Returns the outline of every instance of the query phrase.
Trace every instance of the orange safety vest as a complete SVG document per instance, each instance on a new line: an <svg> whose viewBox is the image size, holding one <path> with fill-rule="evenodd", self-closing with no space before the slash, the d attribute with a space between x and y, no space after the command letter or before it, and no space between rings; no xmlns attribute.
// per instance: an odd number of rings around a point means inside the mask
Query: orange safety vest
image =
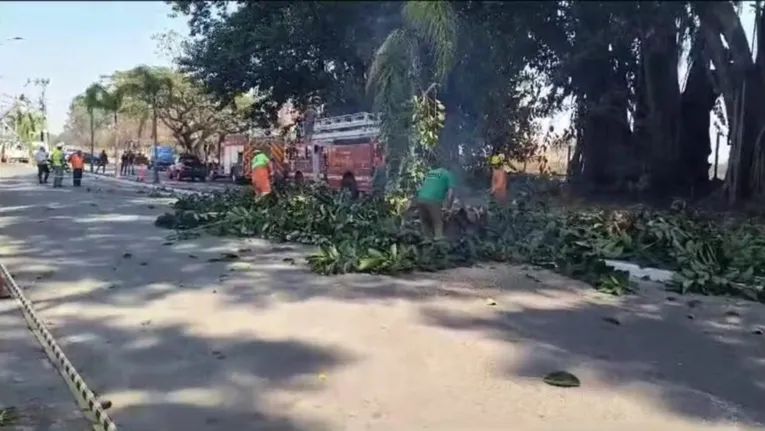
<svg viewBox="0 0 765 431"><path fill-rule="evenodd" d="M84 162L83 158L81 158L77 155L75 154L70 157L70 162L72 166L73 169L83 169L84 167Z"/></svg>
<svg viewBox="0 0 765 431"><path fill-rule="evenodd" d="M507 174L503 168L499 167L493 168L492 177L491 194L494 196L495 200L501 203L505 202L507 195Z"/></svg>

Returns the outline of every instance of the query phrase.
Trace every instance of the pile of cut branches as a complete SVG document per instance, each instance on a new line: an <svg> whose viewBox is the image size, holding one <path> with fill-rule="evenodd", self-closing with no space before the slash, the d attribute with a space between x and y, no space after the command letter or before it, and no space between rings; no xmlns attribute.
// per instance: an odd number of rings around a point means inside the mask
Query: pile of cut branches
<svg viewBox="0 0 765 431"><path fill-rule="evenodd" d="M523 195L507 207L463 208L445 213L447 241L434 241L422 238L416 213L403 210L400 200L369 196L354 201L346 194L320 186L278 184L271 195L257 199L247 188L207 195L183 196L175 204L175 212L159 216L155 225L177 230L179 236L187 236L204 231L215 235L259 237L271 240L316 245L320 249L308 258L310 269L321 274L360 272L393 274L410 271L434 271L489 261L533 264L587 282L599 289L615 293L629 291L628 274L606 265L605 259L617 259L677 271L671 285L682 292L741 296L765 302L762 285L765 278L765 236L760 228L744 224L721 226L683 208L662 212L638 208L622 211L601 211L593 212L554 210L543 201Z"/></svg>

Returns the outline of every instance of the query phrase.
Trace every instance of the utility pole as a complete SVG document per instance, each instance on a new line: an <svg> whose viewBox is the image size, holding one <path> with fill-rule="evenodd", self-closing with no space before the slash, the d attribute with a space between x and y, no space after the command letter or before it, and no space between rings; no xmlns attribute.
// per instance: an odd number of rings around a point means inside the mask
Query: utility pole
<svg viewBox="0 0 765 431"><path fill-rule="evenodd" d="M49 150L49 135L47 125L47 110L46 95L47 87L50 83L50 79L46 78L35 78L27 80L27 85L31 83L36 86L40 87L41 91L40 90L39 105L43 119L43 123L42 127L43 129L41 133L41 140Z"/></svg>

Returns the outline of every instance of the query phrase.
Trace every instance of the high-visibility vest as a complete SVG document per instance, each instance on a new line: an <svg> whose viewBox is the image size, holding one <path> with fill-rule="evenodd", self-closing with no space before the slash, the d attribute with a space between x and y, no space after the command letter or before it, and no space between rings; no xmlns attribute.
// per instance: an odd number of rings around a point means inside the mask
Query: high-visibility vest
<svg viewBox="0 0 765 431"><path fill-rule="evenodd" d="M82 157L81 157L76 154L75 154L70 157L70 161L73 169L83 169L84 165L84 161Z"/></svg>
<svg viewBox="0 0 765 431"><path fill-rule="evenodd" d="M51 157L51 162L52 166L57 167L59 167L63 166L64 162L64 156L62 151L58 149L57 149L52 152Z"/></svg>

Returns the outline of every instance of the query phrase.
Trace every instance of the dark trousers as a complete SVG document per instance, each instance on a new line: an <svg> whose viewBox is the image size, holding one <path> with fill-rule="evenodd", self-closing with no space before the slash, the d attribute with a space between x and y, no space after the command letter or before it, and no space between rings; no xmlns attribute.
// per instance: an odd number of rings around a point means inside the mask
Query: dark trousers
<svg viewBox="0 0 765 431"><path fill-rule="evenodd" d="M40 163L37 165L38 169L38 182L41 184L47 183L47 182L50 172L49 168L47 163Z"/></svg>
<svg viewBox="0 0 765 431"><path fill-rule="evenodd" d="M75 187L79 187L81 186L81 182L83 175L83 169L81 168L76 168L72 170L73 180L73 186Z"/></svg>
<svg viewBox="0 0 765 431"><path fill-rule="evenodd" d="M443 216L441 203L425 201L418 201L417 206L421 222L424 236L428 238L443 238L444 234Z"/></svg>

